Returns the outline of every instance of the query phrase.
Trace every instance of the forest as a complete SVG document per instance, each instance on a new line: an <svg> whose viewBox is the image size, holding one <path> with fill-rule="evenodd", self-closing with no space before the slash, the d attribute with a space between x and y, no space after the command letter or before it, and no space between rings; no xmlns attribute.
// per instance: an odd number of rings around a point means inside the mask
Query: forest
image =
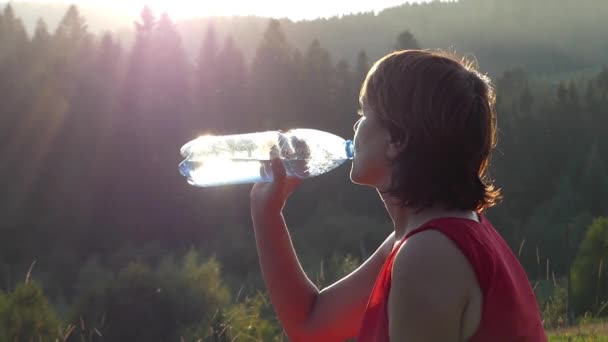
<svg viewBox="0 0 608 342"><path fill-rule="evenodd" d="M352 139L361 83L374 60L394 50L417 48L442 49L473 56L497 88L498 145L492 157L491 174L504 196L503 202L485 213L521 261L534 288L547 328L573 324L584 317L602 317L608 315L608 278L606 272L608 224L608 42L606 38L608 3L587 0L578 2L461 0L395 7L381 12L299 22L265 18L212 18L174 22L169 15L144 8L128 31L115 27L91 30L87 18L76 5L65 7L56 25L22 17L11 3L0 11L0 294L0 341L286 341L267 297L259 268L249 210L250 184L201 189L189 186L178 170L180 146L203 133L226 134L304 127L328 131ZM298 255L309 277L321 288L349 273L368 257L393 229L376 191L350 183L348 164L328 173L305 181L289 201L285 213Z"/></svg>

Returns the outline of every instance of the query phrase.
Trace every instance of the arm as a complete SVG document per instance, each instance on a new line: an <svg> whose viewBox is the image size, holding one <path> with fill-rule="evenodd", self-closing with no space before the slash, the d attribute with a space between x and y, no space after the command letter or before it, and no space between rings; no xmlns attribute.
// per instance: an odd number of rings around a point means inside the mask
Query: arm
<svg viewBox="0 0 608 342"><path fill-rule="evenodd" d="M459 341L463 339L461 328L462 315L468 303L473 285L477 283L474 273L467 259L451 240L439 232L430 230L412 236L397 253L393 266L393 275L388 307L390 341Z"/></svg>
<svg viewBox="0 0 608 342"><path fill-rule="evenodd" d="M368 298L378 273L393 245L394 241L392 234L367 261L345 278L321 291L307 277L298 260L292 244L287 227L281 212L286 199L298 184L297 180L285 178L284 171L281 164L273 160L273 171L276 176L273 183L254 185L251 196L251 210L260 265L265 283L277 315L290 339L294 341L340 341L353 336L358 332Z"/></svg>

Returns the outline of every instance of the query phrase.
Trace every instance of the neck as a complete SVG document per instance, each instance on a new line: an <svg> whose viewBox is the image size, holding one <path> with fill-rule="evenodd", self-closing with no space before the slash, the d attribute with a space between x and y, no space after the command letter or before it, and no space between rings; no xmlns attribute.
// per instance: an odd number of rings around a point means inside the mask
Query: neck
<svg viewBox="0 0 608 342"><path fill-rule="evenodd" d="M423 224L433 219L445 217L470 219L479 223L477 213L471 210L461 210L449 209L441 205L437 205L418 211L412 208L400 206L398 199L392 196L378 192L382 199L393 223L395 234L395 240L398 241L402 239L409 233L419 227Z"/></svg>

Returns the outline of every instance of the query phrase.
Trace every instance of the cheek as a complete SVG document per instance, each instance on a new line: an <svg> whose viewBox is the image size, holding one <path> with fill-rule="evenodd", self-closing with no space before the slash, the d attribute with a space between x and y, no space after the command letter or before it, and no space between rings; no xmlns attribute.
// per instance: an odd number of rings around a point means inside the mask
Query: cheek
<svg viewBox="0 0 608 342"><path fill-rule="evenodd" d="M355 152L359 152L364 150L368 150L375 147L371 146L370 146L373 141L373 137L370 137L368 132L367 132L363 129L358 129L353 137L353 141Z"/></svg>
<svg viewBox="0 0 608 342"><path fill-rule="evenodd" d="M361 135L357 129L353 137L353 145L356 152L359 148L360 143L361 139Z"/></svg>
<svg viewBox="0 0 608 342"><path fill-rule="evenodd" d="M351 179L354 183L369 185L376 185L381 183L385 180L390 168L387 161L381 154L376 151L360 150L360 153L356 154L352 164L351 175Z"/></svg>

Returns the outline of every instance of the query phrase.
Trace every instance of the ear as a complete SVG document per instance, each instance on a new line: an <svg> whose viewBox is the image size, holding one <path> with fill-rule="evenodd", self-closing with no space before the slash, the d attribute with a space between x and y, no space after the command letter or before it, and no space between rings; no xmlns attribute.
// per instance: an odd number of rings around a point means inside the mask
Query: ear
<svg viewBox="0 0 608 342"><path fill-rule="evenodd" d="M387 143L387 156L389 160L393 160L397 158L405 148L406 144L406 140L399 140L394 138L389 135Z"/></svg>

